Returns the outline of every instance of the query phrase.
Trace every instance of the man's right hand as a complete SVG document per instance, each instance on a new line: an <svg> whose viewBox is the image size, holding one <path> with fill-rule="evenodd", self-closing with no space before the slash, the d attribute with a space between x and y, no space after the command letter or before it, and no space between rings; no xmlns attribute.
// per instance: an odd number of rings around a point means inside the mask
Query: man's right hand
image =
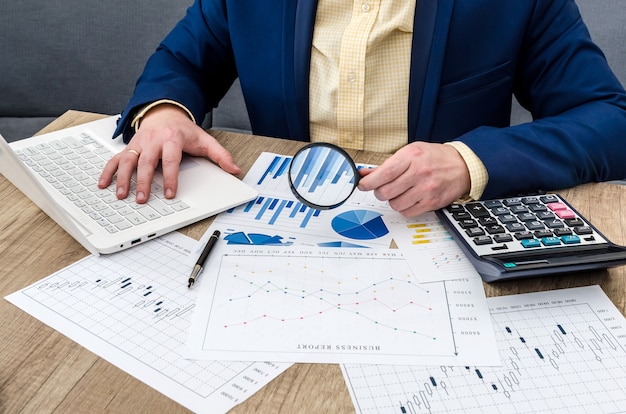
<svg viewBox="0 0 626 414"><path fill-rule="evenodd" d="M110 185L117 173L116 194L119 199L127 198L129 191L131 178L136 171L136 201L141 204L147 202L153 177L157 167L161 161L164 183L164 194L167 199L175 197L178 186L178 174L183 152L196 156L207 157L231 174L238 174L242 171L235 162L231 154L213 137L192 121L183 109L171 104L161 104L149 110L141 120L139 128L125 149L109 160L105 166L98 182L98 188L104 188Z"/></svg>

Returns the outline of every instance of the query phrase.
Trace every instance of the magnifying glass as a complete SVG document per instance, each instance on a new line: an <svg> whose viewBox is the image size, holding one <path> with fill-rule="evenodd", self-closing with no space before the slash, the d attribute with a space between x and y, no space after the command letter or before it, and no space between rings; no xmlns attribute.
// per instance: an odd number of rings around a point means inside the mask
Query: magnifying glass
<svg viewBox="0 0 626 414"><path fill-rule="evenodd" d="M293 157L289 166L288 177L291 190L298 200L309 207L322 210L331 209L339 206L347 200L358 185L359 177L358 169L348 154L341 148L333 144L320 142L309 144L299 150Z"/></svg>

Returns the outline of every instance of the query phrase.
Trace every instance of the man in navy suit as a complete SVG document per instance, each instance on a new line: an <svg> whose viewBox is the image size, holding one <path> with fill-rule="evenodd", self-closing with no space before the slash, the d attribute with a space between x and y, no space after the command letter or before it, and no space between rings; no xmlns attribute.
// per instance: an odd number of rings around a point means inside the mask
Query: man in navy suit
<svg viewBox="0 0 626 414"><path fill-rule="evenodd" d="M210 157L226 171L236 174L241 171L230 154L195 123L216 106L235 79L239 77L254 134L306 141L329 141L353 148L374 149L395 153L378 168L364 172L359 189L368 190L408 217L439 208L456 200L486 198L564 188L591 181L602 181L626 178L626 94L597 46L593 43L573 0L256 0L198 0L150 58L115 132L123 133L129 149L117 155L105 166L99 186L107 186L117 172L117 197L126 198L130 176L137 170L137 202L145 202L155 167L162 162L166 198L175 196L179 163L183 152ZM534 121L523 125L509 126L512 94L533 116Z"/></svg>

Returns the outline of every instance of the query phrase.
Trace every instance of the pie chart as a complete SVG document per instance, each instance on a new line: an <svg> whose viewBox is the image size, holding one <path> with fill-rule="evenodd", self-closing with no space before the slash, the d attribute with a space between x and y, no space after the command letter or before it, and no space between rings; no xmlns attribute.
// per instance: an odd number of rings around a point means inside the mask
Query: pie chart
<svg viewBox="0 0 626 414"><path fill-rule="evenodd" d="M367 210L351 210L342 213L333 218L331 224L334 231L343 236L351 239L362 240L372 240L386 235L389 231L383 221L380 213Z"/></svg>

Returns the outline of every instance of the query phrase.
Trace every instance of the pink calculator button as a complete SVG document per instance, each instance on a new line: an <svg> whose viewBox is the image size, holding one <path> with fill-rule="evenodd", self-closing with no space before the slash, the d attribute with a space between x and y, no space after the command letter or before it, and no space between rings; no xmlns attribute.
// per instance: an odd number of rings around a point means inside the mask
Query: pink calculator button
<svg viewBox="0 0 626 414"><path fill-rule="evenodd" d="M576 218L576 216L573 211L569 210L570 209L566 209L564 210L556 210L555 213L559 218L564 219L572 219Z"/></svg>
<svg viewBox="0 0 626 414"><path fill-rule="evenodd" d="M561 210L567 210L568 208L566 204L559 202L555 202L557 203L551 203L547 204L548 208L555 212Z"/></svg>

